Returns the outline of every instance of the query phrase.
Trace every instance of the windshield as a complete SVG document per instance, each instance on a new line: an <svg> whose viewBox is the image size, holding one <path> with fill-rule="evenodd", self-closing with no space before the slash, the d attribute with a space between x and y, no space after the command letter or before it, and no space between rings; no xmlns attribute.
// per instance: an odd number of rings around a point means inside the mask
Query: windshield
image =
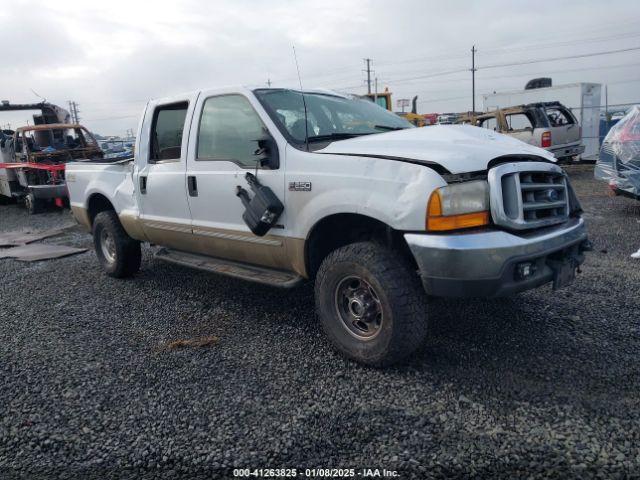
<svg viewBox="0 0 640 480"><path fill-rule="evenodd" d="M97 146L92 136L87 134L80 128L56 128L54 129L48 129L26 130L23 134L29 148L30 152L40 152L51 153L58 150L62 150L91 147Z"/></svg>
<svg viewBox="0 0 640 480"><path fill-rule="evenodd" d="M305 129L303 100L300 91L284 89L261 89L253 91L283 134L293 143L303 145L308 132L309 143L326 142L358 136L414 127L408 121L376 105L371 101L355 97L349 98L336 95L320 93L304 93L304 99L306 103L308 122Z"/></svg>

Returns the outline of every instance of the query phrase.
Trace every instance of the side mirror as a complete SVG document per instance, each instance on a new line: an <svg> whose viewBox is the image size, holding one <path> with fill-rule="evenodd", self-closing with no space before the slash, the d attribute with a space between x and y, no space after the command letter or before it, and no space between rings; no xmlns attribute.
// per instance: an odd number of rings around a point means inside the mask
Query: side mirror
<svg viewBox="0 0 640 480"><path fill-rule="evenodd" d="M253 154L259 157L257 160L262 167L266 167L273 170L279 168L279 153L277 143L271 135L268 135L264 137L256 140L258 147Z"/></svg>

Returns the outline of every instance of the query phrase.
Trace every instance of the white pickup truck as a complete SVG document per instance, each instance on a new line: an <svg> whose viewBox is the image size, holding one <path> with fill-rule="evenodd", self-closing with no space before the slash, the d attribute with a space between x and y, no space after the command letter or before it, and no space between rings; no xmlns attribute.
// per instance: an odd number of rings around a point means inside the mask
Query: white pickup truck
<svg viewBox="0 0 640 480"><path fill-rule="evenodd" d="M108 274L117 277L132 276L141 266L141 241L163 247L156 254L159 259L274 286L292 287L307 279L315 279L315 297L319 321L334 346L348 357L369 365L387 365L410 355L425 340L429 296L504 296L553 282L554 289L571 283L589 245L578 201L566 176L549 152L485 129L465 125L415 128L403 119L367 101L326 91L236 88L202 91L148 102L137 133L134 159L112 163L87 161L67 164L67 180L74 217L93 233L97 257Z"/></svg>

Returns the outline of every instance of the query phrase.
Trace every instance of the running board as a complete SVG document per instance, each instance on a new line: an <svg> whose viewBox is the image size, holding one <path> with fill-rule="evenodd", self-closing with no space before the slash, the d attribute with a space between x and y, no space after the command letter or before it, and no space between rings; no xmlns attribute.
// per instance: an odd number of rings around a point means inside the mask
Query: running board
<svg viewBox="0 0 640 480"><path fill-rule="evenodd" d="M158 259L177 264L219 274L281 288L291 288L296 286L304 281L303 277L296 274L279 270L256 266L234 261L221 259L214 257L184 252L162 248L155 255Z"/></svg>

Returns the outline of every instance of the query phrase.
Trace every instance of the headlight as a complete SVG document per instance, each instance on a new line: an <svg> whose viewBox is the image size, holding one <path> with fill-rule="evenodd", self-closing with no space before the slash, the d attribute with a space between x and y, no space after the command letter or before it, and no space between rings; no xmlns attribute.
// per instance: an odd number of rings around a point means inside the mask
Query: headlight
<svg viewBox="0 0 640 480"><path fill-rule="evenodd" d="M427 207L426 220L426 229L430 231L443 231L482 226L490 223L489 206L489 187L487 181L481 180L448 185L437 189L431 194Z"/></svg>

